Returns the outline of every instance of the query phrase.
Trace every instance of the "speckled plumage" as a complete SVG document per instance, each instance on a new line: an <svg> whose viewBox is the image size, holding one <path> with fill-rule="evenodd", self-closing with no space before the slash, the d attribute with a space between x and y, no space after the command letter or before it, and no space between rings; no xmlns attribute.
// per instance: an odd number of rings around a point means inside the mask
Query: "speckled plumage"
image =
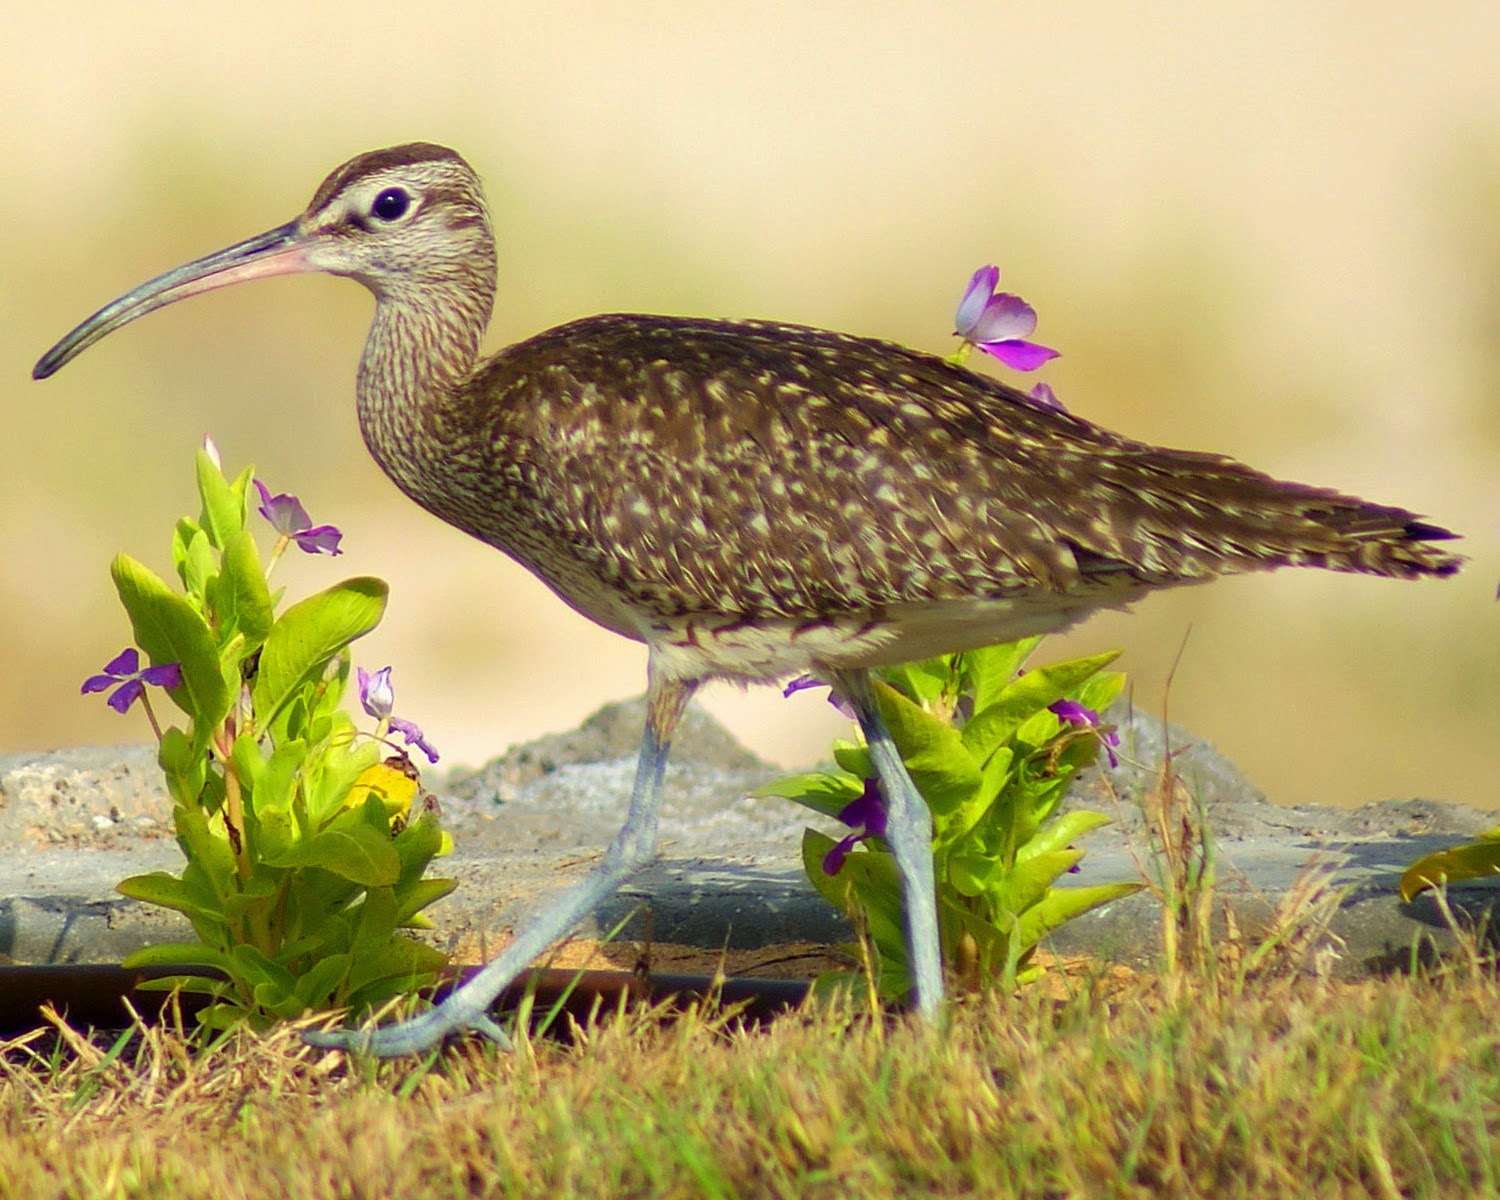
<svg viewBox="0 0 1500 1200"><path fill-rule="evenodd" d="M1405 576L1451 573L1460 560L1431 544L1451 535L1403 510L1269 477L1220 456L1149 447L1036 403L997 381L898 345L798 326L623 314L591 317L544 332L475 365L494 290L494 251L476 178L452 152L413 147L378 152L340 168L320 189L303 222L335 219L391 180L427 179L433 244L465 243L447 275L415 258L397 290L383 280L359 386L362 426L371 450L404 491L441 518L518 558L574 607L615 631L653 644L678 673L764 679L817 666L890 662L1063 627L1097 608L1123 605L1152 589L1206 581L1225 573L1292 565Z"/></svg>

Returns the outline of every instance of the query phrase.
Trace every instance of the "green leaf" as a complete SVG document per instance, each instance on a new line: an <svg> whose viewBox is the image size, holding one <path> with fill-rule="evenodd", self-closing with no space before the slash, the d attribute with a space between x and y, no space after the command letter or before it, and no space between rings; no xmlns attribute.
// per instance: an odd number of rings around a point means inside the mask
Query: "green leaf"
<svg viewBox="0 0 1500 1200"><path fill-rule="evenodd" d="M419 880L404 888L398 889L395 922L397 926L431 927L429 923L417 926L416 922L426 922L427 918L421 915L420 911L451 893L457 886L457 880L446 878L429 878Z"/></svg>
<svg viewBox="0 0 1500 1200"><path fill-rule="evenodd" d="M305 703L307 709L303 717L308 742L316 745L330 739L342 742L352 741L356 732L353 722L341 707L350 672L351 656L347 649L335 656L314 687L304 689L299 695L297 703Z"/></svg>
<svg viewBox="0 0 1500 1200"><path fill-rule="evenodd" d="M357 577L333 586L288 608L272 627L263 647L253 691L253 703L259 729L266 730L299 687L320 677L330 660L352 641L372 630L382 617L389 589L383 581L372 577Z"/></svg>
<svg viewBox="0 0 1500 1200"><path fill-rule="evenodd" d="M298 1018L306 1011L306 1007L292 989L284 988L278 983L267 982L258 985L252 990L256 1005L265 1013L274 1018L282 1020L290 1020Z"/></svg>
<svg viewBox="0 0 1500 1200"><path fill-rule="evenodd" d="M441 966L448 960L446 955L412 939L395 934L395 902L389 889L372 889L361 907L360 927L354 941L348 986L351 990L350 1003L356 1006L366 1002L369 987L378 981L397 979L404 980L402 990L409 990L420 982L417 977Z"/></svg>
<svg viewBox="0 0 1500 1200"><path fill-rule="evenodd" d="M255 946L241 943L233 948L230 954L231 972L245 981L255 990L267 987L276 994L271 999L272 1004L293 992L295 985L294 976L284 965L276 962Z"/></svg>
<svg viewBox="0 0 1500 1200"><path fill-rule="evenodd" d="M195 461L198 487L203 507L199 523L217 548L222 550L234 535L243 531L246 523L246 507L245 498L253 468L246 467L232 484L227 481L222 471L204 450L199 450Z"/></svg>
<svg viewBox="0 0 1500 1200"><path fill-rule="evenodd" d="M197 805L205 783L207 768L206 756L181 729L174 726L164 732L158 752L158 762L164 773L169 791L175 803Z"/></svg>
<svg viewBox="0 0 1500 1200"><path fill-rule="evenodd" d="M1068 780L1064 778L1031 778L1012 789L1015 801L1007 810L1011 841L1010 845L1020 848L1034 837L1044 822L1053 815L1063 796Z"/></svg>
<svg viewBox="0 0 1500 1200"><path fill-rule="evenodd" d="M410 886L420 879L432 859L451 851L451 838L442 830L439 822L434 814L422 813L391 840L402 863L399 885Z"/></svg>
<svg viewBox="0 0 1500 1200"><path fill-rule="evenodd" d="M974 941L980 978L987 977L995 971L997 962L1003 962L1009 939L1007 934L978 914L958 904L950 897L940 897L939 920L942 933L944 965L955 965L958 946L964 934L968 934Z"/></svg>
<svg viewBox="0 0 1500 1200"><path fill-rule="evenodd" d="M949 722L926 711L888 686L876 681L875 690L882 714L914 784L935 815L951 812L972 796L980 785L980 770L958 732Z"/></svg>
<svg viewBox="0 0 1500 1200"><path fill-rule="evenodd" d="M1056 881L1083 857L1083 850L1071 849L1033 855L1016 863L1010 870L999 874L989 889L989 897L998 912L1013 914L1023 913L1041 900Z"/></svg>
<svg viewBox="0 0 1500 1200"><path fill-rule="evenodd" d="M1013 737L1022 746L1028 748L1039 748L1052 741L1063 728L1061 719L1048 709L1042 709L1023 721L1015 731Z"/></svg>
<svg viewBox="0 0 1500 1200"><path fill-rule="evenodd" d="M1125 673L1115 672L1102 672L1087 681L1077 689L1077 699L1085 706L1101 714L1116 700L1124 689L1126 678Z"/></svg>
<svg viewBox="0 0 1500 1200"><path fill-rule="evenodd" d="M991 705L1015 677L1017 672L1042 639L1038 636L977 650L963 652L962 667L965 691L973 697L973 713L978 714Z"/></svg>
<svg viewBox="0 0 1500 1200"><path fill-rule="evenodd" d="M975 897L985 893L1002 865L992 856L970 853L955 853L948 860L948 881L959 894L966 897Z"/></svg>
<svg viewBox="0 0 1500 1200"><path fill-rule="evenodd" d="M880 669L877 674L887 684L919 705L931 704L941 696L952 680L952 670L949 656L941 656L924 660Z"/></svg>
<svg viewBox="0 0 1500 1200"><path fill-rule="evenodd" d="M802 859L810 882L836 908L852 917L861 912L871 939L884 950L891 950L904 963L904 943L900 879L891 856L877 851L859 850L848 855L839 873L830 877L823 869L823 860L836 842L817 830L806 829L802 844Z"/></svg>
<svg viewBox="0 0 1500 1200"><path fill-rule="evenodd" d="M1021 914L1016 933L1026 946L1033 945L1050 931L1089 911L1139 891L1145 885L1137 882L1051 889L1045 898Z"/></svg>
<svg viewBox="0 0 1500 1200"><path fill-rule="evenodd" d="M227 955L200 943L168 943L146 947L129 954L121 964L127 969L152 966L181 967L193 966L218 968L227 972L230 966L230 961Z"/></svg>
<svg viewBox="0 0 1500 1200"><path fill-rule="evenodd" d="M1400 892L1402 899L1408 903L1425 890L1452 882L1489 877L1500 873L1500 841L1492 839L1497 830L1491 830L1482 835L1483 840L1425 856L1412 865L1401 877Z"/></svg>
<svg viewBox="0 0 1500 1200"><path fill-rule="evenodd" d="M236 1002L227 1002L206 1007L197 1014L197 1019L202 1028L221 1031L231 1030L242 1024L248 1023L255 1027L265 1022L256 1020L254 1015Z"/></svg>
<svg viewBox="0 0 1500 1200"><path fill-rule="evenodd" d="M841 739L833 742L832 752L835 763L843 770L861 781L875 777L875 771L869 756L868 748L864 743Z"/></svg>
<svg viewBox="0 0 1500 1200"><path fill-rule="evenodd" d="M961 736L966 747L977 761L985 761L1012 739L1016 728L1022 719L1011 706L1002 701L991 705L971 719L962 727Z"/></svg>
<svg viewBox="0 0 1500 1200"><path fill-rule="evenodd" d="M295 982L294 995L305 1008L322 1009L334 1006L334 997L345 981L352 960L348 954L333 954L320 959Z"/></svg>
<svg viewBox="0 0 1500 1200"><path fill-rule="evenodd" d="M218 564L208 537L196 523L184 518L178 522L174 534L172 550L173 564L186 590L201 603L206 594L209 583L215 576Z"/></svg>
<svg viewBox="0 0 1500 1200"><path fill-rule="evenodd" d="M252 853L257 855L262 861L279 856L298 841L300 829L291 808L273 806L262 812L255 812L253 822Z"/></svg>
<svg viewBox="0 0 1500 1200"><path fill-rule="evenodd" d="M262 759L263 766L256 774L250 796L250 803L257 818L264 820L278 814L287 815L291 812L295 786L300 772L309 756L307 744L293 739L277 747L268 759Z"/></svg>
<svg viewBox="0 0 1500 1200"><path fill-rule="evenodd" d="M243 922L253 914L269 915L280 892L283 879L282 873L263 864L256 864L253 875L225 897L225 913L231 922Z"/></svg>
<svg viewBox="0 0 1500 1200"><path fill-rule="evenodd" d="M775 796L789 799L826 816L836 819L839 813L863 792L863 779L850 774L842 773L813 772L779 779L760 788L750 794L757 798Z"/></svg>
<svg viewBox="0 0 1500 1200"><path fill-rule="evenodd" d="M119 554L111 565L111 574L120 597L130 619L137 644L145 651L154 666L177 662L182 668L183 685L169 693L176 704L194 719L195 743L206 746L208 736L229 711L235 692L222 673L213 634L203 617L184 599L173 592L154 572L126 554Z"/></svg>
<svg viewBox="0 0 1500 1200"><path fill-rule="evenodd" d="M1011 683L1004 691L1009 695L1027 694L1032 697L1035 708L1044 708L1080 686L1087 680L1119 657L1121 650L1111 650L1099 654L1034 668Z"/></svg>
<svg viewBox="0 0 1500 1200"><path fill-rule="evenodd" d="M311 755L309 763L309 776L304 782L304 790L310 822L316 827L321 827L343 810L361 775L380 760L382 747L368 740L354 741L354 724L340 713L330 736L336 742L321 753Z"/></svg>
<svg viewBox="0 0 1500 1200"><path fill-rule="evenodd" d="M331 953L347 953L352 945L353 933L348 915L350 902L356 898L360 889L323 871L307 871L296 877L304 885L311 877L343 884L342 892L331 893L321 888L307 908L308 929L296 928L291 931L283 944L281 955L286 960L308 957L315 959Z"/></svg>
<svg viewBox="0 0 1500 1200"><path fill-rule="evenodd" d="M1068 812L1045 824L1017 850L1017 861L1022 862L1034 856L1064 849L1090 832L1112 822L1112 818L1097 811L1079 809Z"/></svg>
<svg viewBox="0 0 1500 1200"><path fill-rule="evenodd" d="M174 821L178 842L189 862L190 868L196 867L203 874L206 884L222 897L232 887L236 872L234 857L226 836L218 836L210 826L208 816L196 805L179 803L174 808ZM188 872L184 871L184 881L188 881Z"/></svg>
<svg viewBox="0 0 1500 1200"><path fill-rule="evenodd" d="M355 964L350 973L351 986L361 986L374 976L366 974L367 964L378 956L383 949L391 944L397 922L397 904L391 887L371 887L360 907L351 953Z"/></svg>
<svg viewBox="0 0 1500 1200"><path fill-rule="evenodd" d="M983 760L996 748L1010 739L1023 723L1072 691L1118 656L1120 651L1110 651L1102 654L1032 669L1006 685L992 703L977 711L963 729L963 741L976 758Z"/></svg>
<svg viewBox="0 0 1500 1200"><path fill-rule="evenodd" d="M187 895L196 908L185 912L200 939L212 946L227 946L231 938L227 920L225 896L234 887L234 880L227 877L216 881L201 864L190 861L184 868L181 878Z"/></svg>
<svg viewBox="0 0 1500 1200"><path fill-rule="evenodd" d="M809 880L817 891L839 911L848 911L850 883L848 878L841 878L842 874L830 876L823 869L823 860L836 843L835 839L808 827L804 832L801 848L803 863Z"/></svg>
<svg viewBox="0 0 1500 1200"><path fill-rule="evenodd" d="M273 625L274 615L263 567L254 540L247 531L241 530L230 535L224 549L220 573L213 588L213 603L220 620L221 637L226 641L235 632L245 640L236 654L240 660L247 658L264 643Z"/></svg>
<svg viewBox="0 0 1500 1200"><path fill-rule="evenodd" d="M286 868L320 867L348 881L368 887L391 886L399 880L401 868L400 858L388 835L383 835L368 824L352 823L341 827L331 827L265 857L267 865Z"/></svg>
<svg viewBox="0 0 1500 1200"><path fill-rule="evenodd" d="M393 996L411 991L432 981L434 973L447 964L447 956L422 943L396 935L375 953L359 961L351 968L348 984L352 989L346 1003L356 1011L381 1003Z"/></svg>
<svg viewBox="0 0 1500 1200"><path fill-rule="evenodd" d="M185 913L201 913L200 898L177 877L162 871L128 877L117 884L116 891L128 898ZM221 915L221 908L209 915Z"/></svg>
<svg viewBox="0 0 1500 1200"><path fill-rule="evenodd" d="M185 975L166 976L143 980L134 985L135 990L165 992L178 991L187 994L221 997L227 993L230 987L227 982L214 978L189 974ZM149 964L130 964L136 966Z"/></svg>
<svg viewBox="0 0 1500 1200"><path fill-rule="evenodd" d="M970 797L945 816L934 815L934 844L941 851L957 842L972 831L985 819L1010 780L1013 764L1013 752L1007 747L1001 747L994 752L981 770L979 786Z"/></svg>

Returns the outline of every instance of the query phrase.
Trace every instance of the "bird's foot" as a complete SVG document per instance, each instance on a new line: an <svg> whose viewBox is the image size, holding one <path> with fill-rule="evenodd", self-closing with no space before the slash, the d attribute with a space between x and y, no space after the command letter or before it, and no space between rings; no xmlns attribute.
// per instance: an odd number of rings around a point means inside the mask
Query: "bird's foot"
<svg viewBox="0 0 1500 1200"><path fill-rule="evenodd" d="M385 1058L424 1053L450 1036L469 1030L480 1034L507 1050L513 1046L510 1036L484 1011L470 1012L443 1003L418 1016L389 1025L374 1028L313 1030L304 1033L304 1040L310 1045L325 1049L340 1049L350 1053Z"/></svg>

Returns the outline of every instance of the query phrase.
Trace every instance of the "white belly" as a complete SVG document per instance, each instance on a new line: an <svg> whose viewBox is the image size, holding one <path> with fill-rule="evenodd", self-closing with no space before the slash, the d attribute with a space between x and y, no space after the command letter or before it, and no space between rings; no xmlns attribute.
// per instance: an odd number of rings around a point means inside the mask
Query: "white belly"
<svg viewBox="0 0 1500 1200"><path fill-rule="evenodd" d="M911 606L883 614L879 620L847 617L833 621L803 622L784 620L753 623L717 615L692 616L654 624L645 636L652 653L653 667L666 679L721 679L743 683L767 683L828 668L854 668L892 665L1063 630L1100 608L1123 608L1149 588L1101 588L1078 594L1028 593L1001 599L952 601Z"/></svg>

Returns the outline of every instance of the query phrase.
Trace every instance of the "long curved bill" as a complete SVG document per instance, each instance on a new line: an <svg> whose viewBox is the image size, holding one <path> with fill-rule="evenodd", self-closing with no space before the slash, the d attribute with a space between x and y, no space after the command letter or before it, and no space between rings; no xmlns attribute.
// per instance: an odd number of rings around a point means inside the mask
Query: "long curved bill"
<svg viewBox="0 0 1500 1200"><path fill-rule="evenodd" d="M97 311L59 341L34 365L32 377L39 380L47 378L84 350L114 330L158 308L192 296L243 281L311 270L306 258L307 246L298 229L298 221L293 221L176 268L146 282Z"/></svg>

